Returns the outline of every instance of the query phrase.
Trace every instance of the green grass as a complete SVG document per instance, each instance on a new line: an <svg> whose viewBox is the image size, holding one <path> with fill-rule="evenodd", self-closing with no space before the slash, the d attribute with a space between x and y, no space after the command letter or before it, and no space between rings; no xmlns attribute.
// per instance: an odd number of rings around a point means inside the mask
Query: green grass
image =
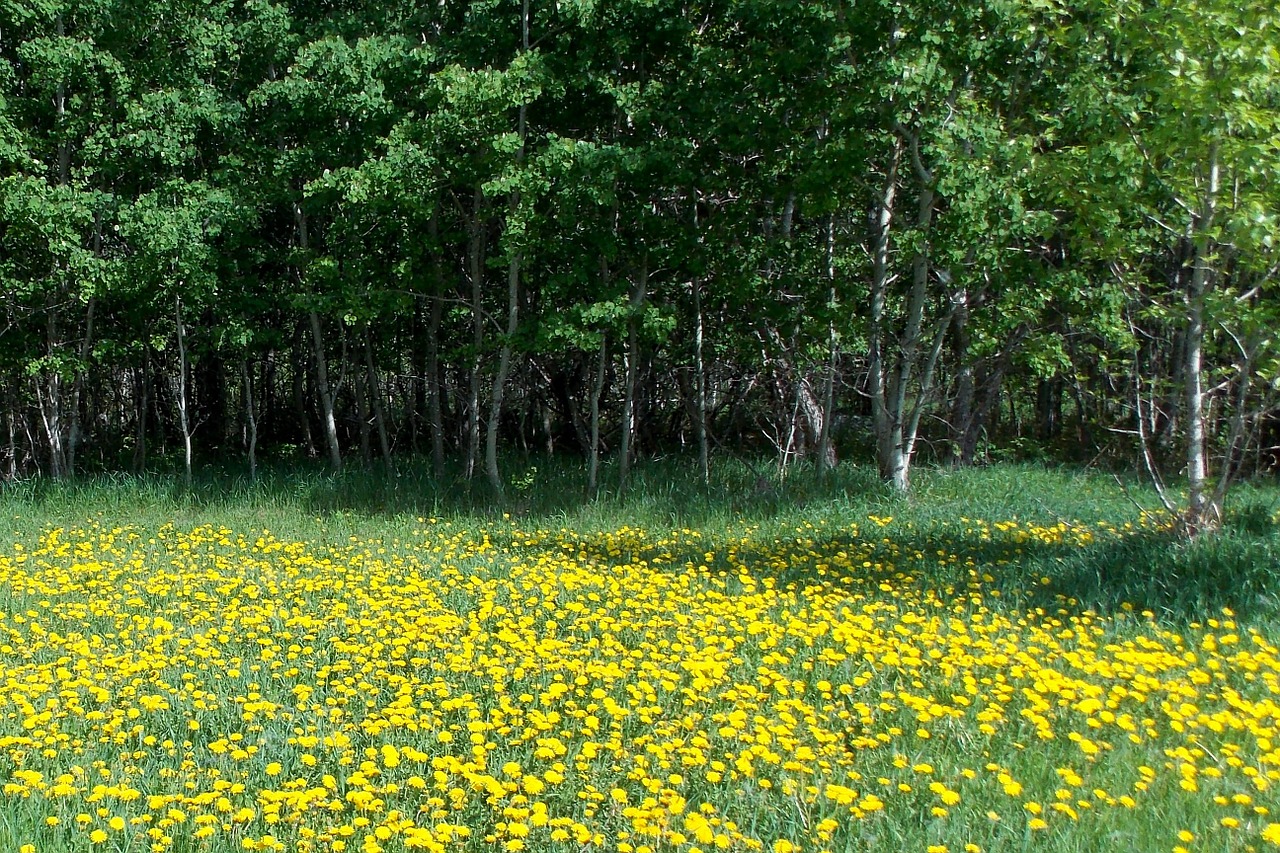
<svg viewBox="0 0 1280 853"><path fill-rule="evenodd" d="M783 532L806 522L833 530L873 515L894 516L917 548L945 547L982 559L985 543L966 535L961 518L1057 523L1138 523L1142 510L1159 513L1157 496L1139 483L1096 471L1007 464L971 469L917 468L909 495L896 495L865 466L843 465L821 482L803 466L781 479L766 462L752 466L731 459L716 462L709 487L698 481L689 460L666 458L636 465L625 497L609 491L618 473L608 465L601 470L602 494L587 500L583 466L560 460L536 460L510 465L507 499L496 501L480 478L468 484L455 469L438 481L430 476L428 463L402 465L396 476L352 467L337 476L311 466L267 469L253 483L240 471L204 470L188 490L173 476L100 476L65 482L36 480L0 485L0 530L7 526L14 541L30 541L47 527L90 518L155 527L170 522L182 528L210 522L240 529L268 528L278 536L311 542L405 534L423 517L446 519L465 527L496 523L529 527L562 527L578 531L611 531L625 525L654 530L688 527L719 536L749 524ZM1086 608L1112 613L1127 604L1182 623L1224 606L1268 620L1280 613L1280 526L1280 483L1264 480L1241 485L1231 494L1221 531L1192 541L1157 531L1064 554L1031 548L998 579L1008 595L1032 605L1064 595Z"/></svg>
<svg viewBox="0 0 1280 853"><path fill-rule="evenodd" d="M1226 666L1223 684L1264 712L1277 679L1233 670L1227 645L1193 664L1172 653L1233 632L1273 643L1279 634L1277 485L1259 481L1236 491L1221 532L1189 542L1145 518L1159 504L1142 486L1093 471L1005 465L973 470L919 469L910 496L893 495L869 469L846 465L821 482L804 468L761 482L760 466L723 461L708 487L696 481L686 460L640 464L626 495L584 499L580 466L538 460L511 471L514 487L503 503L453 474L439 482L410 467L394 478L357 470L336 477L304 469L273 469L253 483L235 472L205 472L189 490L162 476L10 484L0 489L0 556L26 585L0 605L1 661L17 679L49 675L78 657L111 664L92 677L118 691L121 711L154 683L167 683L171 711L137 718L186 746L169 748L262 790L278 783L265 761L298 757L288 733L306 725L352 733L357 742L308 773L344 776L388 742L439 751L433 729L377 735L361 724L394 704L405 675L448 686L488 720L497 695L479 660L503 658L509 693L534 722L558 700L547 692L579 657L531 651L545 634L581 651L589 639L632 651L657 667L610 684L611 698L636 703L623 728L628 754L703 730L720 754L741 745L712 714L743 706L766 716L734 724L743 730L800 713L769 685L779 676L808 688L817 748L864 777L831 777L890 802L883 814L833 831L830 850L926 849L1087 851L1118 842L1137 851L1169 851L1179 829L1245 853L1275 816L1213 805L1212 794L1238 795L1245 780L1227 747L1273 771L1267 736L1174 726L1188 697L1220 720L1232 713L1221 689L1187 694L1213 666ZM719 805L751 837L795 840L818 852L816 821L841 812L826 791L792 801L754 788L751 776L712 781L693 765L683 768L685 796ZM0 800L0 851L39 837L39 853L125 848L122 833L95 847L69 825L87 805L67 799L61 825L44 830L47 801L15 795ZM1113 706L1161 732L1131 743L1108 722L1105 750L1096 762L1067 739L1083 727L1080 700L1120 684L1132 689ZM121 730L88 727L76 758L148 780L172 761ZM683 716L680 659L717 650L728 632L735 658L703 689L716 691L703 716ZM439 616L414 642L436 642L438 632L466 632L469 642L390 661L395 638ZM1023 802L1048 809L1065 785L1084 820L1032 827ZM284 655L296 643L301 676L254 675L262 642ZM239 731L263 746L261 761L215 757L208 744ZM610 832L630 825L620 809L588 810L569 797L556 806ZM627 766L591 765L603 792L618 784L636 802L645 795ZM1201 791L1191 796L1180 790L1175 744L1198 751ZM541 767L531 743L514 740L497 748L493 761ZM221 708L192 710L185 677L218 693ZM996 730L978 728L1000 682L1010 686ZM994 623L1000 626L983 661L966 661L968 644ZM1086 674L1085 663L1103 659L1137 667L1126 677ZM169 655L196 636L221 662ZM234 832L209 847L185 836L174 849L231 853ZM935 780L961 797L949 813L936 815ZM630 585L606 603L587 594L607 578ZM932 659L973 678L973 704ZM315 684L316 704L293 711L295 683ZM260 693L279 705L281 721L246 710ZM38 757L11 745L0 776ZM1219 820L1239 811L1249 833L1232 834ZM152 655L154 671L124 672L139 655ZM98 598L113 599L83 622L76 615ZM1123 793L1138 791L1140 809L1114 805ZM659 734L636 717L658 707ZM31 720L19 701L0 720ZM1019 781L1020 796L1002 791L1002 773ZM916 701L942 709L920 723ZM569 726L559 734L572 745L587 734ZM1065 783L1063 769L1075 767L1086 783ZM474 801L466 819L494 819ZM275 550L254 543L259 534L287 545ZM358 677L340 667L353 660L368 665ZM869 659L850 651L858 642L877 650ZM644 598L654 589L672 590L671 600ZM186 734L192 714L203 718L197 735ZM765 686L765 693L740 694L736 685ZM459 851L492 849L477 837ZM874 733L888 739L866 746L853 743ZM1148 785L1138 766L1156 768Z"/></svg>
<svg viewBox="0 0 1280 853"><path fill-rule="evenodd" d="M424 514L456 518L493 518L504 513L541 522L560 519L611 526L620 519L656 524L717 525L740 519L765 520L793 516L857 514L892 509L922 521L964 508L1005 516L1052 518L1059 515L1131 517L1136 511L1112 478L1098 474L1011 465L977 469L917 469L912 494L904 499L892 493L867 466L843 465L820 483L810 469L798 466L781 478L767 461L752 465L732 459L716 462L709 485L700 483L688 459L666 458L643 461L634 467L625 497L616 496L617 468L602 465L600 497L586 499L584 466L558 458L525 460L509 464L506 500L495 500L481 476L468 482L455 467L436 480L425 461L402 464L394 476L353 466L336 476L317 466L280 466L263 470L254 482L238 469L204 468L188 490L178 477L166 474L88 476L70 482L38 479L0 485L0 499L10 506L54 513L79 509L94 512L223 513L286 511L294 515L352 514L381 518Z"/></svg>

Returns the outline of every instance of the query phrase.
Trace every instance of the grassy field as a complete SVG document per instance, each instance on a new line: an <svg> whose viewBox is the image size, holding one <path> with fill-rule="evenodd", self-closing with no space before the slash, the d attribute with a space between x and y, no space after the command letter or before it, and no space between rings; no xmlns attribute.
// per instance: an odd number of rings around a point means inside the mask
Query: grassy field
<svg viewBox="0 0 1280 853"><path fill-rule="evenodd" d="M1169 535L1145 492L1096 474L1003 466L967 472L920 471L910 500L889 496L868 472L851 467L821 486L803 473L766 485L750 470L722 465L711 490L693 486L678 465L644 466L627 498L581 502L581 471L526 469L505 506L415 477L274 475L254 484L214 477L183 493L161 479L7 486L0 504L0 851L38 851L661 851L1091 851L1117 845L1136 851L1249 851L1280 845L1280 635L1278 490L1265 484L1237 491L1222 534L1189 544Z"/></svg>

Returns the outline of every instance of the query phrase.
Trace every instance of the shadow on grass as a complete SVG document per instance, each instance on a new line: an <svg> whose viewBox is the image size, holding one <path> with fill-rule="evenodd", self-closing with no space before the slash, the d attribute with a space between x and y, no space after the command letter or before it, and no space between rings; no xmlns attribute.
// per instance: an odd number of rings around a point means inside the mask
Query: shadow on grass
<svg viewBox="0 0 1280 853"><path fill-rule="evenodd" d="M1191 539L1161 530L1145 530L1117 538L1105 538L1089 546L1055 554L1040 552L1029 555L1012 578L1022 591L1022 599L1029 607L1083 608L1106 614L1127 610L1149 611L1162 620L1183 623L1222 615L1224 608L1247 620L1280 618L1280 531L1274 515L1274 500L1250 495L1229 509L1220 530ZM1050 578L1050 584L1037 584L1035 574Z"/></svg>
<svg viewBox="0 0 1280 853"><path fill-rule="evenodd" d="M1149 612L1162 622L1179 626L1221 615L1225 608L1247 622L1280 620L1280 535L1273 524L1264 530L1229 523L1222 531L1190 541L1176 534L1157 530L1139 530L1121 535L1103 533L1087 544L983 536L959 523L940 523L927 527L895 523L882 531L868 524L859 533L814 531L796 536L737 542L732 566L719 543L677 554L666 561L673 569L705 563L713 572L735 573L744 569L757 578L770 577L780 586L820 583L842 586L842 574L853 575L857 583L850 591L875 590L881 583L931 590L947 603L977 592L986 606L1016 612L1040 611L1047 615L1077 615L1087 611L1104 616ZM853 557L849 568L833 573L840 556ZM610 558L603 551L591 556L606 564ZM651 561L657 552L642 551L637 556Z"/></svg>
<svg viewBox="0 0 1280 853"><path fill-rule="evenodd" d="M686 460L669 458L642 461L633 467L625 495L619 493L617 465L601 465L598 495L588 497L584 466L563 460L534 458L508 464L505 494L497 496L481 475L468 479L459 465L448 466L439 478L432 475L428 460L406 461L391 473L379 465L367 469L354 465L335 475L312 465L280 465L262 468L252 481L241 468L202 467L187 488L176 473L156 473L139 476L115 474L82 477L72 481L37 479L0 485L0 497L9 503L53 510L68 509L108 510L141 505L158 509L223 510L269 507L316 515L352 513L364 516L433 516L477 520L501 518L527 519L532 524L584 519L610 524L701 526L731 518L765 520L783 514L800 512L820 501L823 505L855 501L870 507L893 499L871 469L846 465L820 482L811 471L796 469L792 477L778 478L768 465L755 467L732 460L715 465L711 484L698 482Z"/></svg>
<svg viewBox="0 0 1280 853"><path fill-rule="evenodd" d="M428 463L404 463L395 474L352 467L338 476L299 466L267 467L254 482L238 469L204 468L188 490L175 475L103 476L62 483L38 480L0 486L5 508L25 507L44 519L74 519L96 511L118 518L233 520L264 511L303 518L355 513L372 529L395 517L437 516L479 525L509 518L522 527L563 527L578 531L614 531L625 526L659 531L687 527L708 532L697 548L663 561L674 568L707 563L712 570L730 571L721 531L757 524L761 531L738 549L737 560L755 575L767 575L784 584L814 581L818 564L833 565L839 553L860 555L852 570L864 581L923 584L949 595L963 594L970 580L967 563L993 578L982 588L999 590L1006 607L1105 614L1144 609L1172 622L1196 621L1230 608L1242 617L1280 616L1280 535L1275 524L1275 485L1245 491L1219 533L1191 541L1160 532L1142 531L1121 536L1101 535L1085 546L984 534L970 519L1035 521L1050 526L1063 519L1130 521L1138 514L1126 495L1109 477L1066 470L1004 465L976 471L921 470L911 498L892 495L870 467L844 465L821 480L801 467L779 480L769 466L717 460L709 487L698 481L687 459L648 460L635 467L625 496L605 489L597 499L587 499L583 465L537 458L509 461L507 495L497 500L482 479L468 481L456 467L435 479ZM617 483L616 467L603 466L599 481L610 488ZM882 531L869 516L895 516ZM605 565L617 560L602 552L594 556ZM647 545L640 538L635 546L645 558Z"/></svg>
<svg viewBox="0 0 1280 853"><path fill-rule="evenodd" d="M1144 533L1083 549L1079 553L1028 562L1022 575L1027 582L1022 597L1027 606L1048 608L1079 607L1107 614L1130 608L1149 612L1166 621L1189 622L1221 615L1224 607L1248 620L1280 617L1280 539L1273 534L1263 535L1228 529L1190 541L1170 534ZM1032 575L1039 570L1051 579L1048 585L1035 584Z"/></svg>

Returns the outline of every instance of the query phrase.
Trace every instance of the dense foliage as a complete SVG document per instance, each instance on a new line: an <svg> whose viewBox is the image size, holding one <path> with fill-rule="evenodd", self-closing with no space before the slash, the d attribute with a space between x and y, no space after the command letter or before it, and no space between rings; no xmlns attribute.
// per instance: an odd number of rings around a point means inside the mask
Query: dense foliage
<svg viewBox="0 0 1280 853"><path fill-rule="evenodd" d="M1000 448L1117 459L1189 478L1193 515L1220 499L1211 477L1264 461L1276 360L1273 294L1280 149L1277 14L1270 3L996 0L967 4L826 0L578 0L360 4L213 0L8 0L0 5L0 354L6 476L145 467L157 452L211 455L299 452L329 460L430 458L438 474L451 458L503 491L503 452L578 453L590 460L588 491L601 487L600 457L615 459L620 490L636 454L696 447L704 473L713 452L776 453L783 466L806 454L822 470L840 454L874 453L883 476L905 489L916 449L967 465Z"/></svg>

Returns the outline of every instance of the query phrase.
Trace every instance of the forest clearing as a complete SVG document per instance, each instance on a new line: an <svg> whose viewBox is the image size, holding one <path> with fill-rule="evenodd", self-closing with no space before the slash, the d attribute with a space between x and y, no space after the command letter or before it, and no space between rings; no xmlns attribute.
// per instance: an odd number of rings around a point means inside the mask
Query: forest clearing
<svg viewBox="0 0 1280 853"><path fill-rule="evenodd" d="M197 504L150 499L117 484L65 496L90 514L82 523L49 525L67 512L56 491L7 501L13 532L0 550L0 766L0 848L40 853L71 851L662 851L1085 850L1116 843L1136 851L1261 850L1280 843L1280 652L1276 628L1274 494L1254 490L1220 533L1188 543L1157 513L1140 514L1105 477L999 467L982 473L925 472L916 501L833 492L805 508L797 499L735 511L706 498L704 517L662 520L655 508L679 506L679 496L514 519L321 510L275 497ZM1018 519L1047 501L1104 518ZM955 507L978 500L1006 516L960 516Z"/></svg>

